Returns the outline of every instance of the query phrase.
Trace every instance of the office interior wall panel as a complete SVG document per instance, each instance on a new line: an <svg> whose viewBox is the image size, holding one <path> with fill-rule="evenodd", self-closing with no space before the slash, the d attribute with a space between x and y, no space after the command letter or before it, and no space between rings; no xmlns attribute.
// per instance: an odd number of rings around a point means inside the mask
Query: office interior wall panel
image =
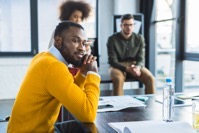
<svg viewBox="0 0 199 133"><path fill-rule="evenodd" d="M0 61L0 95L0 99L13 99L15 98L17 94L22 81L26 72L28 66L31 59L29 58L1 58Z"/></svg>

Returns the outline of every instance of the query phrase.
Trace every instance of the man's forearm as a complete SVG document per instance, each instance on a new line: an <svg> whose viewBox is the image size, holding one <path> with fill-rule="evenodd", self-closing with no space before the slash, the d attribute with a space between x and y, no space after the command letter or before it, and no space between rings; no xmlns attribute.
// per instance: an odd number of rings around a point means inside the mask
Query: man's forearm
<svg viewBox="0 0 199 133"><path fill-rule="evenodd" d="M110 66L118 69L122 71L126 71L126 67L120 64L120 63L113 62L109 64L112 65Z"/></svg>

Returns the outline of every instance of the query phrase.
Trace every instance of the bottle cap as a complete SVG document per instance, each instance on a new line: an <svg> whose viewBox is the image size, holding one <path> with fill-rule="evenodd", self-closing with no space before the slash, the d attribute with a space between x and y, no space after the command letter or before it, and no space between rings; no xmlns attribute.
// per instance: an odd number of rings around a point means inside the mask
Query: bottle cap
<svg viewBox="0 0 199 133"><path fill-rule="evenodd" d="M166 82L171 82L173 81L169 78L166 78Z"/></svg>

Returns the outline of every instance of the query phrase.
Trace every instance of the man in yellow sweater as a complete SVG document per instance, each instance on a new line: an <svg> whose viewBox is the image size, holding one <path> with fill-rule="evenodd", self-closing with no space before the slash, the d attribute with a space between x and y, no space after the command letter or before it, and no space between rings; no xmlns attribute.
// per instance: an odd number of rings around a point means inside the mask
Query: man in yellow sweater
<svg viewBox="0 0 199 133"><path fill-rule="evenodd" d="M86 36L83 29L79 24L67 21L58 24L56 28L54 37L55 43L47 52L43 52L36 55L33 59L27 71L25 78L22 83L14 104L11 115L8 125L7 132L10 133L14 132L16 133L31 132L36 133L40 132L44 133L49 132L54 132L54 125L57 119L61 105L63 104L66 109L77 119L83 122L91 122L95 121L98 104L99 95L100 91L99 87L100 81L100 77L97 73L97 69L96 58L92 55L85 55L85 50ZM72 64L76 67L80 67L80 70L74 78L69 71L67 66L70 62Z"/></svg>

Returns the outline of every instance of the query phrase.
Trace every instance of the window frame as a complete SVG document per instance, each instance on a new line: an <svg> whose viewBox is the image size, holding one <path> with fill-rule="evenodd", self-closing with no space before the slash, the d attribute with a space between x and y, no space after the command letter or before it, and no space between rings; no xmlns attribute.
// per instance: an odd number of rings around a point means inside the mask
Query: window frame
<svg viewBox="0 0 199 133"><path fill-rule="evenodd" d="M31 42L30 40L31 51L29 52L11 52L7 51L9 52L0 51L0 57L11 56L33 56L37 54L38 52L38 23L37 18L38 20L37 15L37 0L30 0L30 24L31 28L30 26Z"/></svg>
<svg viewBox="0 0 199 133"><path fill-rule="evenodd" d="M20 57L31 57L35 55L39 52L39 40L38 35L39 37L38 29L39 31L38 22L38 0L30 0L30 30L31 38L30 42L31 50L30 52L24 52L4 51L0 51L0 57L13 57L11 56ZM96 0L96 30L95 28L96 34L96 38L90 38L95 40L95 42L93 48L94 51L93 52L95 56L99 57L98 48L98 0ZM99 65L99 58L97 58L98 63Z"/></svg>

